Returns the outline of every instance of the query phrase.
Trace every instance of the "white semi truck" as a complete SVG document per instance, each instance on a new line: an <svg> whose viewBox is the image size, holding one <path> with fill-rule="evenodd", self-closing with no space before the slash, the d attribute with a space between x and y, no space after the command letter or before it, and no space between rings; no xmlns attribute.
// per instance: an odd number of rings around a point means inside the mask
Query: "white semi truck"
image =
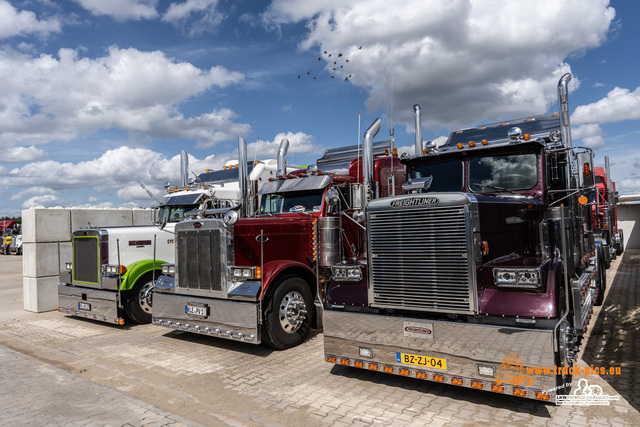
<svg viewBox="0 0 640 427"><path fill-rule="evenodd" d="M187 184L187 167L183 160L182 187L165 186L167 193L158 205L156 225L141 226L95 227L91 226L74 231L72 238L72 260L65 263L65 271L60 272L60 284L58 288L58 312L123 325L127 319L139 323L150 323L152 314L152 297L155 280L161 273L162 264L174 262L174 229L176 224L185 219L186 212L196 218L206 213L210 215L218 209L238 205L240 201L237 164L227 164L222 170L206 171ZM250 162L247 166L250 172L249 184L258 187L276 173L277 161L271 160Z"/></svg>

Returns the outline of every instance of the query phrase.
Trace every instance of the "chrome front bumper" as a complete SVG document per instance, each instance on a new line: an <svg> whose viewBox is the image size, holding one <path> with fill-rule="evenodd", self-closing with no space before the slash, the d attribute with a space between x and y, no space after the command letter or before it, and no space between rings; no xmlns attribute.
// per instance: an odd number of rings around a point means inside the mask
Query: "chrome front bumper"
<svg viewBox="0 0 640 427"><path fill-rule="evenodd" d="M115 324L123 325L125 321L118 308L118 292L109 290L99 290L95 289L71 286L61 283L58 287L58 311L65 314L73 315Z"/></svg>
<svg viewBox="0 0 640 427"><path fill-rule="evenodd" d="M554 335L552 330L540 330L396 317L326 310L323 312L325 360L333 363L457 385L477 389L542 400L553 400L555 395L556 374L535 373L535 368L555 368ZM419 360L436 360L436 366L418 366L405 362L404 355L422 356ZM437 368L438 359L446 369ZM531 373L527 368L534 369Z"/></svg>

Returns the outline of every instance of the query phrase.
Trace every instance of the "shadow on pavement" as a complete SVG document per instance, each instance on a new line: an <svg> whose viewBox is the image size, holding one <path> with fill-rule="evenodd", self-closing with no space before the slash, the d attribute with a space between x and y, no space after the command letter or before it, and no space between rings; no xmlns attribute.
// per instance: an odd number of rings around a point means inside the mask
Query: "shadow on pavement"
<svg viewBox="0 0 640 427"><path fill-rule="evenodd" d="M640 250L625 250L622 260L613 281L608 283L609 290L600 312L596 323L584 348L583 360L591 365L608 369L612 367L621 367L621 375L601 375L602 379L614 388L618 394L628 401L634 409L640 410L640 379L637 374L640 366L640 306L637 277L640 272Z"/></svg>

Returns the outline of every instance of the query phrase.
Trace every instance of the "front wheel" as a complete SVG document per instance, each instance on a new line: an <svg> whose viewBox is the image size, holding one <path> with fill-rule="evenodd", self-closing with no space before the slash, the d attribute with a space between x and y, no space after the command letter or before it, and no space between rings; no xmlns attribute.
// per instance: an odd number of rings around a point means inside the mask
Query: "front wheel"
<svg viewBox="0 0 640 427"><path fill-rule="evenodd" d="M313 300L309 286L302 278L295 276L287 276L276 284L276 288L269 301L264 315L263 330L263 341L268 345L277 349L286 349L302 343L309 333L312 320Z"/></svg>
<svg viewBox="0 0 640 427"><path fill-rule="evenodd" d="M624 239L623 230L619 228L618 234L618 238L616 244L616 254L621 256L624 251Z"/></svg>
<svg viewBox="0 0 640 427"><path fill-rule="evenodd" d="M135 322L141 324L151 323L152 317L152 300L154 283L152 273L147 273L138 279L138 280L130 292L125 304L125 311L128 317Z"/></svg>

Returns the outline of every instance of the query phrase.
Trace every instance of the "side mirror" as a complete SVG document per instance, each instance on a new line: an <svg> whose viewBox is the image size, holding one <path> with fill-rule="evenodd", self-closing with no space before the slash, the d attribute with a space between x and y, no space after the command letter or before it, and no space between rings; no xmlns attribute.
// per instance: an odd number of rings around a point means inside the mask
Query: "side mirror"
<svg viewBox="0 0 640 427"><path fill-rule="evenodd" d="M412 179L401 186L405 192L420 192L425 191L429 189L433 181L433 175L425 178L418 178Z"/></svg>

